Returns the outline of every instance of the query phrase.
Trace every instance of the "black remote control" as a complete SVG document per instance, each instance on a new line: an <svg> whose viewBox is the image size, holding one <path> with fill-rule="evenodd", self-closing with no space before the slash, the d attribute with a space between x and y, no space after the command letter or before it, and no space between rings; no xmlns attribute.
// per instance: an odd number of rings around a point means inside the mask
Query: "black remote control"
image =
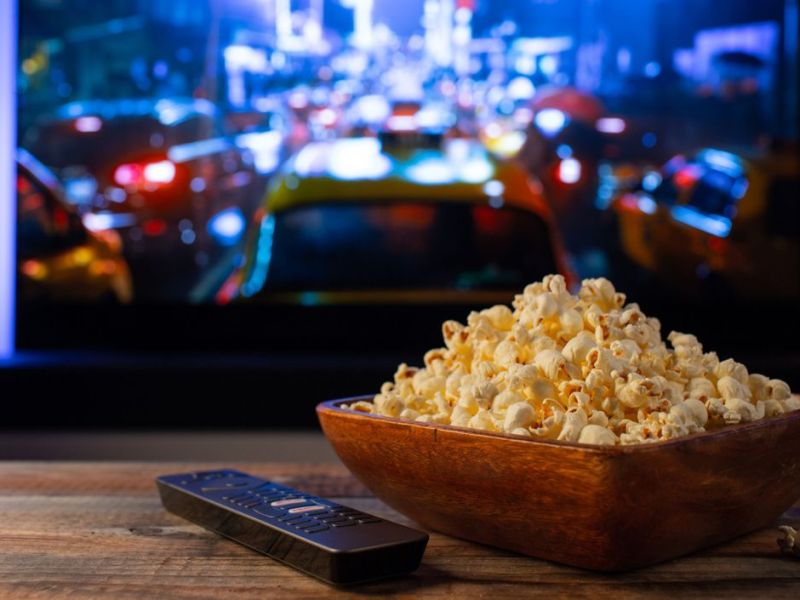
<svg viewBox="0 0 800 600"><path fill-rule="evenodd" d="M156 481L163 504L168 511L332 584L343 585L409 573L419 566L428 538L427 534L291 488L229 469L161 476Z"/></svg>

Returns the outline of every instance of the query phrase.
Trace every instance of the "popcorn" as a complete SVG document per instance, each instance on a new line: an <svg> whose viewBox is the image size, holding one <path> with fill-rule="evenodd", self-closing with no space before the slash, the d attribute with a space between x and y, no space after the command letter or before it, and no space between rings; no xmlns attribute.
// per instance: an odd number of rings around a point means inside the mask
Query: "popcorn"
<svg viewBox="0 0 800 600"><path fill-rule="evenodd" d="M749 373L746 367L732 359L720 360L714 352L705 352L699 340L689 333L671 332L667 337L672 349L662 340L660 321L647 316L604 278L584 280L576 296L569 293L562 276L550 275L529 285L512 301L512 308L500 305L468 314L466 325L452 320L442 324L443 347L426 352L422 369L400 364L391 382L384 383L372 402L357 401L349 406L352 410L428 423L446 424L514 435L598 445L636 444L667 440L731 424L750 422L800 409L800 401L783 381Z"/></svg>
<svg viewBox="0 0 800 600"><path fill-rule="evenodd" d="M487 409L480 409L468 422L468 427L490 431L499 431L500 428L496 419Z"/></svg>
<svg viewBox="0 0 800 600"><path fill-rule="evenodd" d="M784 400L780 401L782 407L784 412L788 412L800 409L800 399L791 395L790 397Z"/></svg>
<svg viewBox="0 0 800 600"><path fill-rule="evenodd" d="M791 399L791 392L788 385L783 381L775 379L770 379L766 386L769 398L781 401Z"/></svg>
<svg viewBox="0 0 800 600"><path fill-rule="evenodd" d="M356 411L369 413L373 413L373 404L368 402L363 401L359 401L350 405L349 408Z"/></svg>
<svg viewBox="0 0 800 600"><path fill-rule="evenodd" d="M690 398L681 404L690 412L693 419L700 429L705 426L708 420L708 413L704 404L698 400Z"/></svg>
<svg viewBox="0 0 800 600"><path fill-rule="evenodd" d="M410 408L405 408L407 409L402 410L399 417L405 419L413 420L419 417L420 413L415 410Z"/></svg>
<svg viewBox="0 0 800 600"><path fill-rule="evenodd" d="M779 526L778 530L780 534L777 543L781 552L782 553L788 556L792 556L796 558L800 558L800 532L789 526Z"/></svg>
<svg viewBox="0 0 800 600"><path fill-rule="evenodd" d="M580 443L602 445L614 445L618 442L617 437L614 433L605 427L595 424L587 424L581 431L578 441Z"/></svg>
<svg viewBox="0 0 800 600"><path fill-rule="evenodd" d="M715 386L710 380L703 377L695 377L690 380L688 384L688 392L689 398L702 402L706 402L710 398L717 397L717 391Z"/></svg>
<svg viewBox="0 0 800 600"><path fill-rule="evenodd" d="M451 415L450 420L452 425L463 427L467 427L471 418L477 413L477 409L474 414L467 408L460 405L455 406Z"/></svg>
<svg viewBox="0 0 800 600"><path fill-rule="evenodd" d="M549 349L540 351L535 357L534 363L539 369L545 377L552 381L560 379L567 375L566 368L566 360L559 350Z"/></svg>
<svg viewBox="0 0 800 600"><path fill-rule="evenodd" d="M731 376L722 376L717 383L717 387L720 396L726 400L726 401L733 398L750 399L752 394L749 388L738 380Z"/></svg>
<svg viewBox="0 0 800 600"><path fill-rule="evenodd" d="M495 397L492 403L491 409L494 415L504 418L508 409L513 405L519 403L524 403L525 399L522 395L510 390L505 390Z"/></svg>
<svg viewBox="0 0 800 600"><path fill-rule="evenodd" d="M581 433L582 429L588 425L588 419L586 413L581 409L576 407L568 410L564 418L564 423L560 434L557 439L563 441L578 441Z"/></svg>
<svg viewBox="0 0 800 600"><path fill-rule="evenodd" d="M755 406L751 403L738 397L733 397L725 400L725 406L726 410L723 416L725 422L729 424L759 420L763 418L765 413L765 406L762 401Z"/></svg>
<svg viewBox="0 0 800 600"><path fill-rule="evenodd" d="M503 426L503 430L507 432L512 432L520 428L524 429L534 422L536 418L535 412L532 406L524 401L511 404L506 412Z"/></svg>
<svg viewBox="0 0 800 600"><path fill-rule="evenodd" d="M580 331L577 335L567 342L562 350L562 355L573 364L580 365L586 360L587 353L596 347L594 338L588 331Z"/></svg>

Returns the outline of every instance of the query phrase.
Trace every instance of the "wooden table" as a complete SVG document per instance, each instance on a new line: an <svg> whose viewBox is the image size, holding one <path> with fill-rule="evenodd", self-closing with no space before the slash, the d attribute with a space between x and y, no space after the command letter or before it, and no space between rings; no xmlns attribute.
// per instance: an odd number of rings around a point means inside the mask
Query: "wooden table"
<svg viewBox="0 0 800 600"><path fill-rule="evenodd" d="M760 531L730 543L686 558L628 574L610 576L583 571L433 534L419 570L407 577L344 590L336 589L163 511L152 479L158 474L220 466L211 464L0 462L0 599L113 597L130 599L193 598L246 598L405 597L435 597L453 600L465 597L627 598L632 597L707 598L711 597L800 598L800 561L779 555L776 543L777 533L774 529ZM344 468L334 465L296 465L281 463L251 463L232 466L403 522L403 518L372 497ZM780 523L800 526L800 502L784 515Z"/></svg>

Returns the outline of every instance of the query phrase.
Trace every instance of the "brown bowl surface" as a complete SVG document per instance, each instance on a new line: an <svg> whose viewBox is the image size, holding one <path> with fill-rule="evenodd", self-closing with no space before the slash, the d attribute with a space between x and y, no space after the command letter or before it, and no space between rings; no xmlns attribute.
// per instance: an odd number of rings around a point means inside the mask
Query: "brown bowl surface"
<svg viewBox="0 0 800 600"><path fill-rule="evenodd" d="M377 416L341 408L342 404L373 398L369 396L324 402L316 407L322 428L341 460L378 498L428 529L549 560L601 571L623 571L664 561L770 525L800 497L800 410L770 419L655 443L630 446L599 446L537 439Z"/></svg>

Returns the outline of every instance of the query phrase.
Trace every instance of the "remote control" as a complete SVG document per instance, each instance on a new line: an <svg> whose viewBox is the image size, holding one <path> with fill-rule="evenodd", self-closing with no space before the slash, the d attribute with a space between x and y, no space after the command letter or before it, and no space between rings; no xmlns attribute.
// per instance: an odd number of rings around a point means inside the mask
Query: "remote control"
<svg viewBox="0 0 800 600"><path fill-rule="evenodd" d="M156 480L163 505L168 511L325 581L338 585L344 585L409 573L419 566L428 538L427 534L345 506L234 470L218 470L160 476Z"/></svg>

